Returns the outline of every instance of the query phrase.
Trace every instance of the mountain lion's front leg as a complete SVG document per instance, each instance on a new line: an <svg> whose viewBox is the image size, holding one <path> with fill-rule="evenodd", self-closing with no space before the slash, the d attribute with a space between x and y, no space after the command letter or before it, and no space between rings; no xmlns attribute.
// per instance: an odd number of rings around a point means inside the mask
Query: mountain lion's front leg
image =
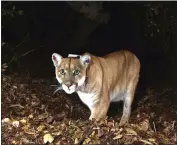
<svg viewBox="0 0 177 145"><path fill-rule="evenodd" d="M98 104L97 103L91 111L91 114L89 120L90 118L90 120L94 118L98 121L102 119L105 119L106 118L110 103L109 96L108 98L107 93L103 94L103 92L101 96L100 95L100 100Z"/></svg>

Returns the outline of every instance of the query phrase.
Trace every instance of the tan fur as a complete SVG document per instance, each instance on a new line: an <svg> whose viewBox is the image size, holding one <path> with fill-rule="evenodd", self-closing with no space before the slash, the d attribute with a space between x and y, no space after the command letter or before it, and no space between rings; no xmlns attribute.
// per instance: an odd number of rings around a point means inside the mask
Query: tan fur
<svg viewBox="0 0 177 145"><path fill-rule="evenodd" d="M90 119L94 118L97 120L103 119L106 117L110 102L124 101L123 114L119 125L123 125L128 122L130 116L131 110L131 106L134 99L134 93L139 79L140 63L137 57L132 53L126 50L122 50L107 55L103 57L98 57L91 54L87 53L82 56L88 55L92 58L90 62L86 67L79 59L69 58L63 58L60 63L56 68L56 76L60 78L62 82L65 82L65 79L70 80L76 84L75 90L83 101L90 109L91 112ZM69 60L70 62L70 69L75 67L80 69L80 76L66 78L62 77L58 74L58 70L62 68L69 69ZM83 85L77 88L77 83L83 76L87 78L86 82L84 81ZM92 99L84 101L88 95ZM89 100L91 105L89 107Z"/></svg>

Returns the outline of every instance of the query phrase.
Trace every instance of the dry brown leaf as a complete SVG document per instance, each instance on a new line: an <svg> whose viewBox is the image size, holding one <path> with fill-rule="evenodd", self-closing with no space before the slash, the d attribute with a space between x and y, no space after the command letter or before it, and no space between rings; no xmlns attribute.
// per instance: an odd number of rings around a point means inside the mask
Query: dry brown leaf
<svg viewBox="0 0 177 145"><path fill-rule="evenodd" d="M38 132L40 132L46 127L44 125L40 125L37 129Z"/></svg>
<svg viewBox="0 0 177 145"><path fill-rule="evenodd" d="M75 138L74 143L74 144L78 144L79 142L78 138Z"/></svg>
<svg viewBox="0 0 177 145"><path fill-rule="evenodd" d="M14 85L13 88L16 89L17 89L17 86Z"/></svg>
<svg viewBox="0 0 177 145"><path fill-rule="evenodd" d="M25 131L27 131L29 129L30 125L31 124L27 124L25 125L21 128Z"/></svg>
<svg viewBox="0 0 177 145"><path fill-rule="evenodd" d="M49 124L53 122L54 121L54 117L53 116L49 116L47 119L47 123Z"/></svg>
<svg viewBox="0 0 177 145"><path fill-rule="evenodd" d="M45 134L43 138L44 143L48 143L47 142L51 143L55 140L54 139L51 134L47 133L49 134Z"/></svg>
<svg viewBox="0 0 177 145"><path fill-rule="evenodd" d="M76 132L75 130L75 135L73 135L77 138L81 138L83 136L83 132L81 130L77 130Z"/></svg>
<svg viewBox="0 0 177 145"><path fill-rule="evenodd" d="M32 119L33 117L33 115L31 114L27 117Z"/></svg>
<svg viewBox="0 0 177 145"><path fill-rule="evenodd" d="M23 119L21 119L20 122L21 123L24 125L27 123L27 120Z"/></svg>
<svg viewBox="0 0 177 145"><path fill-rule="evenodd" d="M155 142L157 140L154 138L149 138L148 140L151 142Z"/></svg>
<svg viewBox="0 0 177 145"><path fill-rule="evenodd" d="M19 127L19 121L13 121L12 124L14 127Z"/></svg>
<svg viewBox="0 0 177 145"><path fill-rule="evenodd" d="M150 138L147 140L157 145L156 140L155 138Z"/></svg>
<svg viewBox="0 0 177 145"><path fill-rule="evenodd" d="M122 138L123 136L124 135L120 134L116 136L112 139L114 140Z"/></svg>
<svg viewBox="0 0 177 145"><path fill-rule="evenodd" d="M110 132L110 128L108 126L107 128L106 126L105 131Z"/></svg>
<svg viewBox="0 0 177 145"><path fill-rule="evenodd" d="M95 135L95 131L93 131L90 136L94 136Z"/></svg>
<svg viewBox="0 0 177 145"><path fill-rule="evenodd" d="M140 114L137 114L137 118L140 118Z"/></svg>
<svg viewBox="0 0 177 145"><path fill-rule="evenodd" d="M150 135L153 135L154 133L154 131L153 130L145 132Z"/></svg>
<svg viewBox="0 0 177 145"><path fill-rule="evenodd" d="M100 144L100 140L91 140L93 141L89 144L93 143L91 144Z"/></svg>
<svg viewBox="0 0 177 145"><path fill-rule="evenodd" d="M17 144L17 141L13 140L12 143L13 144Z"/></svg>
<svg viewBox="0 0 177 145"><path fill-rule="evenodd" d="M93 127L93 130L99 130L101 128L99 127Z"/></svg>
<svg viewBox="0 0 177 145"><path fill-rule="evenodd" d="M57 136L58 136L62 134L62 131L58 131L60 132L55 132L51 134Z"/></svg>
<svg viewBox="0 0 177 145"><path fill-rule="evenodd" d="M167 126L163 131L167 136L171 131L171 127L169 126Z"/></svg>
<svg viewBox="0 0 177 145"><path fill-rule="evenodd" d="M86 138L84 142L83 143L83 144L87 144L92 140L90 138Z"/></svg>
<svg viewBox="0 0 177 145"><path fill-rule="evenodd" d="M50 131L44 130L43 133L48 133Z"/></svg>
<svg viewBox="0 0 177 145"><path fill-rule="evenodd" d="M114 132L117 130L115 128L111 128L111 131Z"/></svg>
<svg viewBox="0 0 177 145"><path fill-rule="evenodd" d="M103 136L104 134L103 130L101 129L99 129L98 132L98 136L99 138Z"/></svg>
<svg viewBox="0 0 177 145"><path fill-rule="evenodd" d="M101 125L105 123L105 120L100 120L99 125Z"/></svg>
<svg viewBox="0 0 177 145"><path fill-rule="evenodd" d="M26 138L21 138L22 142L25 144L29 144L31 142Z"/></svg>
<svg viewBox="0 0 177 145"><path fill-rule="evenodd" d="M148 130L149 126L149 121L150 120L146 119L141 123L141 130L146 132Z"/></svg>
<svg viewBox="0 0 177 145"><path fill-rule="evenodd" d="M11 120L8 118L4 118L3 120L2 118L2 123L11 123Z"/></svg>
<svg viewBox="0 0 177 145"><path fill-rule="evenodd" d="M110 122L109 122L106 124L110 127L114 126L114 122L112 121Z"/></svg>
<svg viewBox="0 0 177 145"><path fill-rule="evenodd" d="M123 130L123 128L120 128L119 131L114 133L115 135L119 135Z"/></svg>
<svg viewBox="0 0 177 145"><path fill-rule="evenodd" d="M32 135L37 134L35 132L27 131L24 132L30 135Z"/></svg>
<svg viewBox="0 0 177 145"><path fill-rule="evenodd" d="M38 119L42 120L43 119L47 118L48 116L48 114L47 113L43 113L43 114L38 115Z"/></svg>
<svg viewBox="0 0 177 145"><path fill-rule="evenodd" d="M50 129L54 128L54 126L53 125L49 125Z"/></svg>
<svg viewBox="0 0 177 145"><path fill-rule="evenodd" d="M150 141L141 139L138 141L140 141L146 144L152 145L152 143Z"/></svg>
<svg viewBox="0 0 177 145"><path fill-rule="evenodd" d="M137 132L130 128L125 128L126 132L130 135L137 135Z"/></svg>
<svg viewBox="0 0 177 145"><path fill-rule="evenodd" d="M70 128L68 131L69 134L73 135L75 131L75 129L74 128Z"/></svg>
<svg viewBox="0 0 177 145"><path fill-rule="evenodd" d="M133 137L132 142L133 144L136 140L137 142L137 137Z"/></svg>

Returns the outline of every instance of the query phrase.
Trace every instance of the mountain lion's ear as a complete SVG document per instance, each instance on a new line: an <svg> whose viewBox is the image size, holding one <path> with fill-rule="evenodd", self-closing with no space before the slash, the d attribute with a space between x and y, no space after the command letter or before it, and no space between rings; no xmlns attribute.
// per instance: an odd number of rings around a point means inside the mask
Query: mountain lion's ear
<svg viewBox="0 0 177 145"><path fill-rule="evenodd" d="M52 60L55 67L56 67L61 63L62 57L62 56L56 53L53 53L52 56Z"/></svg>
<svg viewBox="0 0 177 145"><path fill-rule="evenodd" d="M85 65L88 65L89 64L91 60L91 56L87 54L80 56L80 58L81 62Z"/></svg>

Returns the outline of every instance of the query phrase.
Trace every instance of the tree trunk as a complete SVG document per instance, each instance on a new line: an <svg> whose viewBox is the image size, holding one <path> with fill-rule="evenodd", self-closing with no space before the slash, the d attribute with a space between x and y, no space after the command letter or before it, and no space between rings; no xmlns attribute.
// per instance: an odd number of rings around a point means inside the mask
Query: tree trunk
<svg viewBox="0 0 177 145"><path fill-rule="evenodd" d="M80 48L84 46L87 42L91 33L100 25L100 23L90 20L84 17L81 17L79 21L79 23L77 27L73 33L72 36L71 40L68 45L70 45L67 47L72 48L70 47L75 48Z"/></svg>

